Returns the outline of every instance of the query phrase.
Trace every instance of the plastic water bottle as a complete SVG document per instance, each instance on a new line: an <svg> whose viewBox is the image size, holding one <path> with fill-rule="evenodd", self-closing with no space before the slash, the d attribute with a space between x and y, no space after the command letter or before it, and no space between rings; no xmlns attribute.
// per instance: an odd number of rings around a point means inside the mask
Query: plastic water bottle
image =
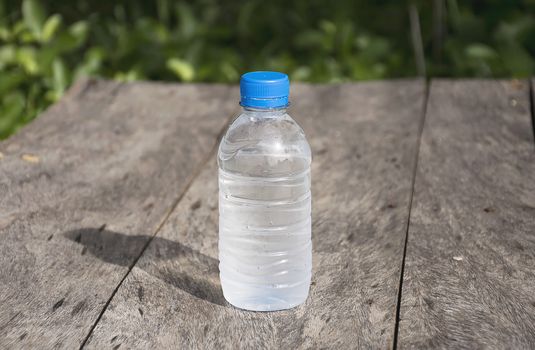
<svg viewBox="0 0 535 350"><path fill-rule="evenodd" d="M311 207L310 176L311 152L302 128L287 114L289 90L289 80L286 74L275 72L250 72L241 77L240 87L242 112L230 126L220 144L218 155L219 175L219 265L221 283L225 299L231 304L239 308L258 311L271 311L292 308L304 302L307 298L311 279L312 248L311 241Z"/></svg>

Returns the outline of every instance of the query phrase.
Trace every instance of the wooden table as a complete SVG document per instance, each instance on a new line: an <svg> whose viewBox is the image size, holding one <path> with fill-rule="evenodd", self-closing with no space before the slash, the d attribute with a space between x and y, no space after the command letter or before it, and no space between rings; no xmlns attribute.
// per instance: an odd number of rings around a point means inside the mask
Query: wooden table
<svg viewBox="0 0 535 350"><path fill-rule="evenodd" d="M62 100L0 146L0 348L216 348L433 348L535 348L535 155L529 81L445 80L407 80L334 85L293 84L291 113L304 129L313 150L313 280L307 304L288 311L267 313L239 311L225 302L219 285L217 259L217 144L226 127L239 110L236 86L113 82L89 80L76 83Z"/></svg>

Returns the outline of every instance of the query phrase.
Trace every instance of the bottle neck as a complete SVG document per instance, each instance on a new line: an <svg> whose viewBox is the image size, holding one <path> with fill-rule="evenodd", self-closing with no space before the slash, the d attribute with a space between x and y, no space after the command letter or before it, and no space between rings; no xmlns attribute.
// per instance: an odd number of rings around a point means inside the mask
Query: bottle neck
<svg viewBox="0 0 535 350"><path fill-rule="evenodd" d="M242 106L243 115L244 114L249 115L261 118L272 117L282 116L286 114L287 112L288 106L281 107L277 108L260 108L248 107Z"/></svg>

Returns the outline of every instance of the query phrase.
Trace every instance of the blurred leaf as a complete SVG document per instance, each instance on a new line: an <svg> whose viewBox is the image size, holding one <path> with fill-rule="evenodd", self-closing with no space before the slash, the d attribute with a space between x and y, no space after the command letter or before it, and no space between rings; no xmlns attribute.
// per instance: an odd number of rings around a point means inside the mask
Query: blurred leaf
<svg viewBox="0 0 535 350"><path fill-rule="evenodd" d="M316 30L307 30L298 34L295 38L295 43L297 47L306 48L310 48L321 47L323 40L323 34Z"/></svg>
<svg viewBox="0 0 535 350"><path fill-rule="evenodd" d="M291 78L292 80L301 81L306 81L310 78L311 74L312 73L310 68L305 66L301 66L294 70L291 74Z"/></svg>
<svg viewBox="0 0 535 350"><path fill-rule="evenodd" d="M0 75L0 96L1 96L15 89L27 78L23 72L18 69L12 69ZM2 118L0 115L0 119Z"/></svg>
<svg viewBox="0 0 535 350"><path fill-rule="evenodd" d="M471 44L466 47L465 52L468 57L476 59L481 59L483 60L488 59L492 59L497 57L497 54L495 50L488 46L480 43L474 43L476 44Z"/></svg>
<svg viewBox="0 0 535 350"><path fill-rule="evenodd" d="M47 42L53 37L60 26L62 21L62 19L60 15L56 14L48 18L44 25L42 33L42 41Z"/></svg>
<svg viewBox="0 0 535 350"><path fill-rule="evenodd" d="M332 35L334 35L335 34L337 29L335 24L333 22L326 20L322 20L319 25L322 30L326 33Z"/></svg>
<svg viewBox="0 0 535 350"><path fill-rule="evenodd" d="M171 58L166 62L167 67L183 81L187 82L193 80L195 73L193 66L189 63L185 61L178 58Z"/></svg>
<svg viewBox="0 0 535 350"><path fill-rule="evenodd" d="M53 83L53 89L56 95L55 98L56 100L60 98L63 93L68 85L69 81L69 75L68 70L65 64L62 59L58 57L54 60L52 65Z"/></svg>
<svg viewBox="0 0 535 350"><path fill-rule="evenodd" d="M0 120L0 137L4 137L8 135L15 130L18 123L18 118L22 113L24 109L24 104L25 100L24 97L20 91L14 91L7 95L3 96L1 101L0 112L1 117Z"/></svg>
<svg viewBox="0 0 535 350"><path fill-rule="evenodd" d="M362 49L362 54L372 60L378 59L387 55L391 51L388 41L382 38L378 37L370 38L368 46L363 50Z"/></svg>
<svg viewBox="0 0 535 350"><path fill-rule="evenodd" d="M103 49L98 47L94 47L88 50L87 50L85 54L83 63L77 67L75 73L74 80L76 80L83 76L91 76L96 74L100 69L102 65L102 61L103 61L106 55Z"/></svg>
<svg viewBox="0 0 535 350"><path fill-rule="evenodd" d="M125 82L139 80L141 77L138 71L134 69L133 69L126 72L118 72L114 77L116 80Z"/></svg>
<svg viewBox="0 0 535 350"><path fill-rule="evenodd" d="M39 73L39 67L38 63L36 59L36 50L32 47L22 47L17 50L16 55L16 59L19 65L21 65L26 71L28 73L32 75Z"/></svg>
<svg viewBox="0 0 535 350"><path fill-rule="evenodd" d="M343 22L339 27L338 35L339 37L339 44L340 42L339 49L340 53L344 55L350 55L355 35L353 26L351 22Z"/></svg>
<svg viewBox="0 0 535 350"><path fill-rule="evenodd" d="M36 37L40 37L43 26L45 19L45 12L42 6L40 1L36 0L23 0L22 5L22 10L24 21Z"/></svg>
<svg viewBox="0 0 535 350"><path fill-rule="evenodd" d="M50 46L56 54L66 53L74 50L78 48L84 44L87 38L88 31L88 27L86 21L81 21L75 23L69 27L68 31L62 31L51 41Z"/></svg>
<svg viewBox="0 0 535 350"><path fill-rule="evenodd" d="M11 38L11 33L8 27L4 26L0 26L0 40L7 41L9 41Z"/></svg>
<svg viewBox="0 0 535 350"><path fill-rule="evenodd" d="M513 22L507 23L500 23L496 31L495 38L503 43L507 43L516 42L520 41L524 36L529 35L531 31L535 28L535 19L531 17L522 17Z"/></svg>
<svg viewBox="0 0 535 350"><path fill-rule="evenodd" d="M370 37L367 35L358 35L355 40L355 45L361 50L365 50L370 44Z"/></svg>
<svg viewBox="0 0 535 350"><path fill-rule="evenodd" d="M509 70L512 73L513 77L523 77L530 76L534 74L535 64L533 57L523 48L520 45L511 44L504 47L501 51L503 60L505 65Z"/></svg>
<svg viewBox="0 0 535 350"><path fill-rule="evenodd" d="M5 45L0 47L0 68L2 68L6 66L7 65L14 63L16 60L16 49L14 45Z"/></svg>
<svg viewBox="0 0 535 350"><path fill-rule="evenodd" d="M223 72L226 81L231 82L235 81L239 78L239 74L235 68L228 62L223 62L221 65L221 71Z"/></svg>
<svg viewBox="0 0 535 350"><path fill-rule="evenodd" d="M78 21L70 26L69 28L69 32L77 41L77 46L78 46L84 43L87 37L88 29L88 25L86 21Z"/></svg>
<svg viewBox="0 0 535 350"><path fill-rule="evenodd" d="M14 36L18 36L25 31L28 31L28 27L24 21L17 21L14 25L12 31L12 35Z"/></svg>

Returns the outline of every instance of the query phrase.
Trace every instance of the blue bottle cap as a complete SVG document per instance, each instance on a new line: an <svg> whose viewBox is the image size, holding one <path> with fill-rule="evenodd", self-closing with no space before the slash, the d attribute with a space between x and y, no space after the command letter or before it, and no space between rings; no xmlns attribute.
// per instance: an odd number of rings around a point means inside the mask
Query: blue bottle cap
<svg viewBox="0 0 535 350"><path fill-rule="evenodd" d="M261 71L247 73L241 76L240 87L241 99L240 104L244 107L248 107L264 109L287 107L288 103L289 89L289 79L287 75L279 72Z"/></svg>

